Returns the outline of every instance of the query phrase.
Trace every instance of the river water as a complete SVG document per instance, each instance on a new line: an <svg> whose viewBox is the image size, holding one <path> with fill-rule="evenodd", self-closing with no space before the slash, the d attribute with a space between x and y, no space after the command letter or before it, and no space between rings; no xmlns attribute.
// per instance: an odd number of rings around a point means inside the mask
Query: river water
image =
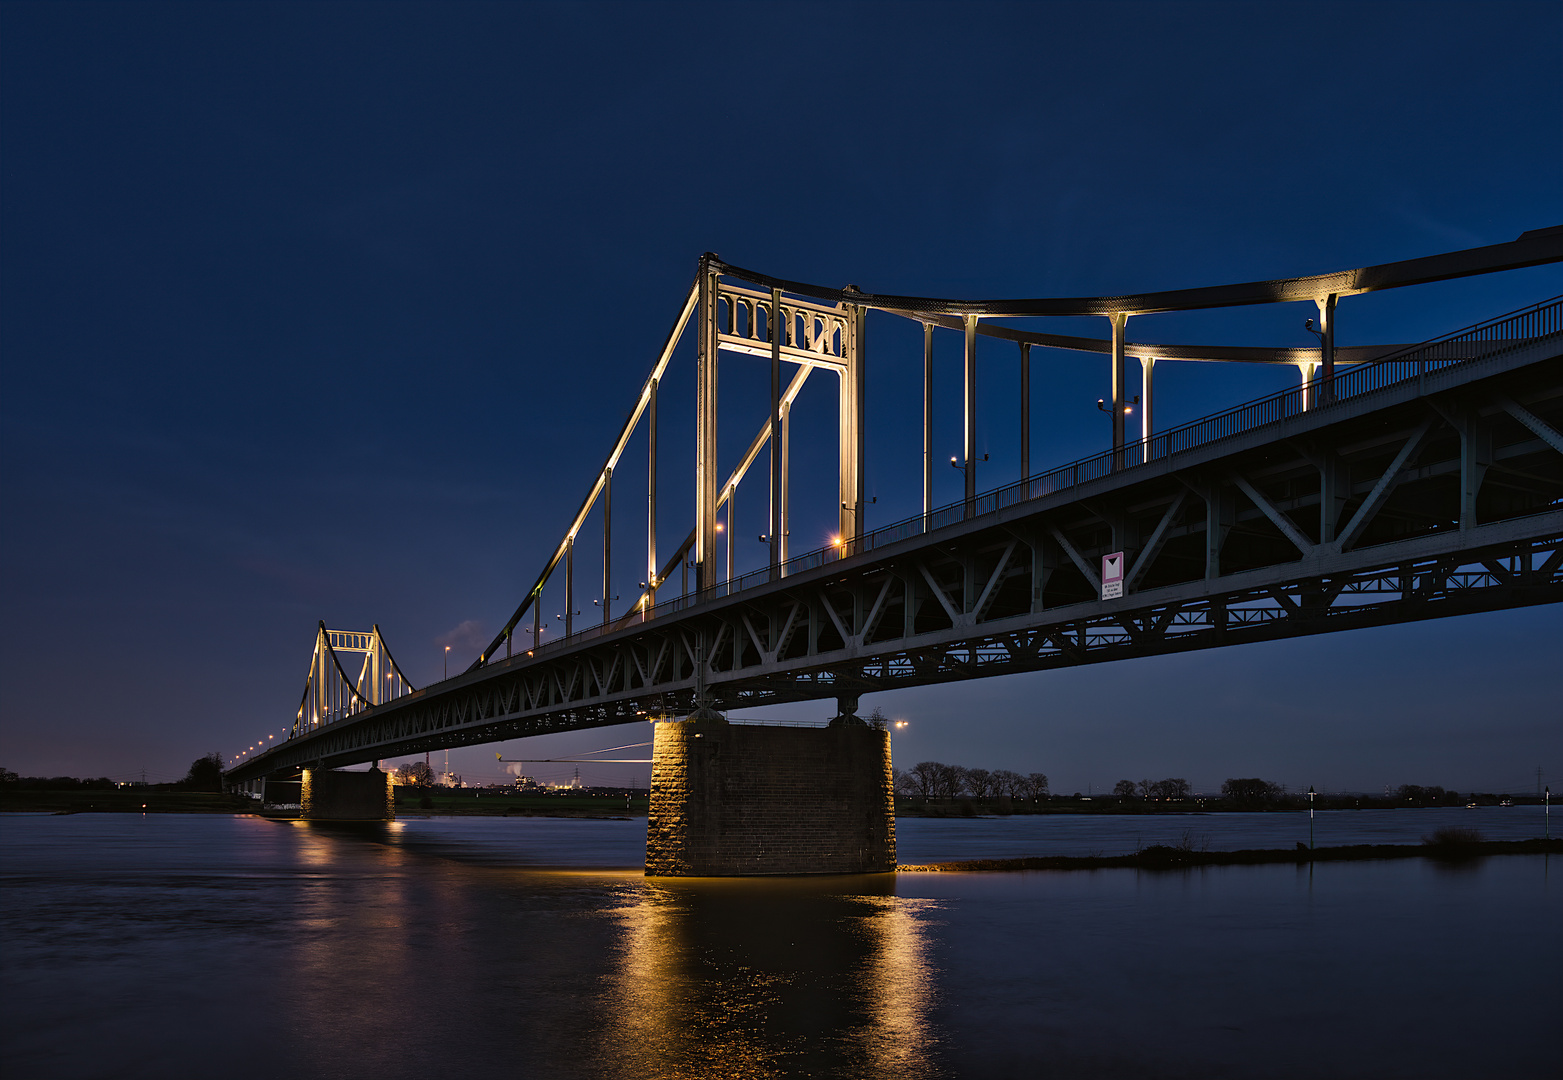
<svg viewBox="0 0 1563 1080"><path fill-rule="evenodd" d="M300 1078L502 1075L526 1077L1447 1077L1563 1075L1563 912L1555 858L1504 855L1451 865L1430 860L1220 867L1168 872L907 873L860 878L648 880L639 872L645 821L426 817L355 829L245 817L86 815L0 818L0 1057L8 1077L171 1077L270 1072ZM1032 854L1111 854L1188 838L1211 849L1290 845L1308 834L1305 814L898 820L902 863ZM1541 835L1540 811L1521 808L1320 813L1318 843L1413 842L1443 824L1474 826L1490 839Z"/></svg>

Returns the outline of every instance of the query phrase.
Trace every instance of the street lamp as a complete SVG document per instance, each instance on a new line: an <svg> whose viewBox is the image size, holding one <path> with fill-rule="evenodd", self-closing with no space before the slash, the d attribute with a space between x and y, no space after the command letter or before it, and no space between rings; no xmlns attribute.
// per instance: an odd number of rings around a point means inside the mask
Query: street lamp
<svg viewBox="0 0 1563 1080"><path fill-rule="evenodd" d="M1310 837L1309 846L1311 852L1314 848L1314 804L1316 793L1312 785L1308 788L1310 832Z"/></svg>
<svg viewBox="0 0 1563 1080"><path fill-rule="evenodd" d="M448 645L444 647L444 678L448 680L448 656L452 646Z"/></svg>

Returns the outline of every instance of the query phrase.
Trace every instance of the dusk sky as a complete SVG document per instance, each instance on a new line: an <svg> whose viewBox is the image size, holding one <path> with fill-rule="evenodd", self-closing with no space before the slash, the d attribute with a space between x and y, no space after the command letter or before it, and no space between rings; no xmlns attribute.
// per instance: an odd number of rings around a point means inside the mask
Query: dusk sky
<svg viewBox="0 0 1563 1080"><path fill-rule="evenodd" d="M508 617L558 541L637 395L706 250L740 266L822 285L961 298L1119 294L1331 271L1497 242L1563 222L1563 7L1556 3L910 4L0 4L0 765L24 774L174 779L209 749L228 755L289 725L301 695L316 627L381 629L417 686L468 665ZM862 703L908 721L894 756L1050 774L1055 791L1099 791L1124 778L1184 776L1200 791L1239 775L1337 791L1416 783L1498 792L1563 779L1563 611L1556 606L877 695ZM876 314L869 324L868 472L873 527L919 511L920 354L916 327ZM1416 342L1563 292L1556 265L1343 300L1338 343ZM1034 466L1043 468L1105 449L1105 360L1036 352ZM1308 304L1131 319L1130 340L1310 346ZM1292 384L1296 371L1166 364L1157 367L1159 428ZM687 347L665 394L661 544L670 552L692 525L692 378ZM980 368L984 490L1017 477L1015 349L984 341ZM799 415L794 552L825 542L833 497L834 432ZM452 768L473 782L500 778L494 755L552 757L650 738L637 725L453 752ZM724 357L722 454L733 457L764 416L764 366ZM643 575L643 457L615 491L620 607ZM959 452L959 345L941 339L939 437ZM649 766L583 766L589 782L646 782ZM1033 322L1037 329L1105 336L1106 319ZM828 717L833 701L778 708L776 718ZM763 475L740 493L740 516L764 505ZM829 420L835 395L820 388L808 415ZM961 477L944 469L938 499L954 499ZM577 568L586 623L594 571ZM764 558L753 517L745 568ZM564 780L569 765L528 771Z"/></svg>

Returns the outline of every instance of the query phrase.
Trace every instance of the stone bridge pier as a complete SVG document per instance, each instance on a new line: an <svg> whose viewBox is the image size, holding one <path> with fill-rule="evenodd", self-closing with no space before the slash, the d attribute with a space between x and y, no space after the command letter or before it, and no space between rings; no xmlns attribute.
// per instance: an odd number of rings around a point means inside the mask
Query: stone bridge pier
<svg viewBox="0 0 1563 1080"><path fill-rule="evenodd" d="M265 777L262 790L262 813L275 816L294 816L308 820L343 821L394 820L394 797L389 776L376 766L363 773L316 768L283 771Z"/></svg>
<svg viewBox="0 0 1563 1080"><path fill-rule="evenodd" d="M730 723L707 708L684 719L659 721L655 727L646 860L647 876L716 876L880 873L896 869L890 732L855 717L855 700L841 703L841 714L827 728Z"/></svg>

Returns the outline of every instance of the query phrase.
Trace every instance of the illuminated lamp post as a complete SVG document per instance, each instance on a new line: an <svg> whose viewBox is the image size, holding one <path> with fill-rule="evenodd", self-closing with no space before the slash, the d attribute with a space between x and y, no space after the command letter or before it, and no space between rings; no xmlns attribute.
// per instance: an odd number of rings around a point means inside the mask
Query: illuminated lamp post
<svg viewBox="0 0 1563 1080"><path fill-rule="evenodd" d="M1309 848L1311 852L1314 848L1314 805L1316 793L1312 785L1308 788L1310 833Z"/></svg>

